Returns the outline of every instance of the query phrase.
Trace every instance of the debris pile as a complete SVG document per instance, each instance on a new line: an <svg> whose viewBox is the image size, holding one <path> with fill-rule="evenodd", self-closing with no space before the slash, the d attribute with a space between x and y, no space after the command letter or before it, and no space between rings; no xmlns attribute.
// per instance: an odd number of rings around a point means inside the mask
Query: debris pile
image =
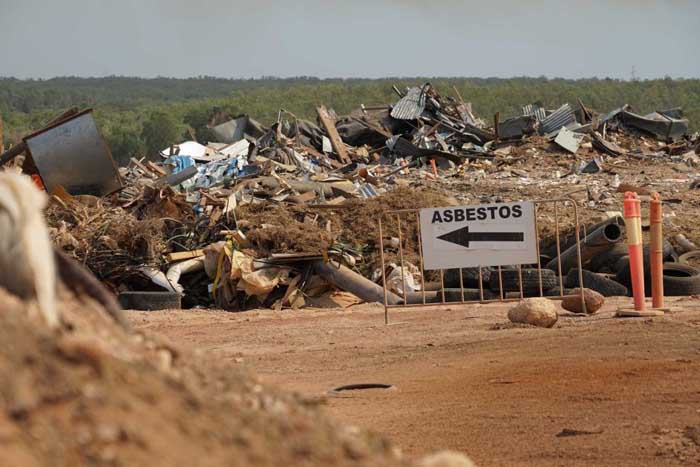
<svg viewBox="0 0 700 467"><path fill-rule="evenodd" d="M343 290L345 304L370 299L375 292L363 280L381 283L377 221L387 210L514 200L570 197L587 210L581 212L581 225L617 218L621 192L678 194L679 178L669 174L681 173L688 192L692 192L692 175L700 166L698 134L688 135L688 123L679 108L640 115L625 106L602 116L580 102L549 109L538 103L524 106L520 115L495 116L490 127L455 90L455 97L442 95L429 84L405 90L395 89L398 101L390 105L361 107L347 116L337 116L333 110L320 105L316 122L304 120L282 109L269 128L246 115L233 117L218 112L210 119L208 132L216 141L184 141L116 170L108 152L93 151L99 162L83 174L77 152L55 156L75 168L67 173L61 164L47 164L45 153L50 152L54 130L66 125L90 125L90 112L69 111L0 156L2 164L11 162L53 195L48 214L53 240L60 248L84 264L116 292L155 291L181 295L183 306L217 306L233 311L255 307L294 308L331 302ZM403 224L401 233L388 221L384 233L387 285L402 298L420 290L421 284L440 280L437 271L420 278L416 224ZM584 230L584 269L597 281L603 272L619 286L624 286L623 226ZM555 221L549 213L539 225L542 251L541 267L556 270ZM579 283L563 283L577 263L562 238L563 275L551 278L551 288L577 287ZM343 265L357 277L346 275L342 287L318 263ZM669 215L667 229L700 242L700 237ZM399 242L404 250L404 273L412 278L404 291L398 252ZM569 214L561 212L557 222L570 233L574 226ZM350 290L371 292L366 296L348 297ZM97 133L86 141L69 143L93 146ZM645 167L645 171L633 170L633 164Z"/></svg>

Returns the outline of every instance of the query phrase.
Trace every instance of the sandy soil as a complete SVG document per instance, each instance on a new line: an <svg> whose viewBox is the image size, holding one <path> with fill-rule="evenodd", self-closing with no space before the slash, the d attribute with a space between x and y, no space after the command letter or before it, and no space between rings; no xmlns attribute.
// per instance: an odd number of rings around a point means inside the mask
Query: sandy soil
<svg viewBox="0 0 700 467"><path fill-rule="evenodd" d="M610 299L601 313L584 319L563 313L554 329L511 327L506 320L507 305L456 305L426 309L391 310L391 326L383 325L383 307L367 304L345 311L251 312L237 314L213 311L127 312L135 328L162 333L178 344L201 350L207 358L236 367L252 367L264 381L325 400L325 410L338 420L386 434L411 458L439 449L454 449L466 452L481 466L700 465L700 299L690 298L671 302L677 309L663 317L651 319L614 319L613 310L627 299ZM371 382L395 384L395 389L344 392L342 397L328 395L327 391L339 385Z"/></svg>
<svg viewBox="0 0 700 467"><path fill-rule="evenodd" d="M61 302L62 326L50 331L33 308L0 288L0 467L71 467L78 466L115 467L166 466L170 467L299 466L347 466L386 465L408 467L409 463L399 456L386 439L330 420L319 410L317 398L307 400L261 383L242 366L234 367L219 360L197 355L149 332L129 332L117 325L93 302L86 302L66 296Z"/></svg>

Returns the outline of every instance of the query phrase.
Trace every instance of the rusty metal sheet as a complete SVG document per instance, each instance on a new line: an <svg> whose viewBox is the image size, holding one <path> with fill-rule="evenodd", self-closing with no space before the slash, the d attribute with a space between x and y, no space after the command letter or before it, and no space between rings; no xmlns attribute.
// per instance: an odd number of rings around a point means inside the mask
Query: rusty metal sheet
<svg viewBox="0 0 700 467"><path fill-rule="evenodd" d="M98 130L90 109L71 118L27 136L24 140L46 187L49 193L58 185L63 186L71 195L88 194L98 196L104 196L122 188L123 186L110 152Z"/></svg>

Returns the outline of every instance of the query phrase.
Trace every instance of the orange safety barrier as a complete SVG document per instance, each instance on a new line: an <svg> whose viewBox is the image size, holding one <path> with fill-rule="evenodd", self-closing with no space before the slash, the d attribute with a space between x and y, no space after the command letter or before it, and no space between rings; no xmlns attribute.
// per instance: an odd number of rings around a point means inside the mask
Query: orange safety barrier
<svg viewBox="0 0 700 467"><path fill-rule="evenodd" d="M643 260L641 218L641 203L635 192L626 192L624 202L624 214L628 239L630 271L634 303L634 309L637 311L645 311L645 305L644 266Z"/></svg>
<svg viewBox="0 0 700 467"><path fill-rule="evenodd" d="M653 308L664 308L663 270L663 246L662 223L662 204L658 193L652 193L650 203L650 256L651 278L652 302Z"/></svg>

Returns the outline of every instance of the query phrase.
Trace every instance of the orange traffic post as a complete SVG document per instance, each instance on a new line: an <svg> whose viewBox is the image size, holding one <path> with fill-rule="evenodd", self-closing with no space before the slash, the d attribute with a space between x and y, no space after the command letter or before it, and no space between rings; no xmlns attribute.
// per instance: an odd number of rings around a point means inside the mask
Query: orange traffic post
<svg viewBox="0 0 700 467"><path fill-rule="evenodd" d="M433 173L436 179L437 179L438 175L436 163L435 159L430 159L430 163L432 168Z"/></svg>
<svg viewBox="0 0 700 467"><path fill-rule="evenodd" d="M652 193L650 203L650 256L651 278L652 304L652 308L664 308L663 272L663 247L662 224L662 204L658 193Z"/></svg>
<svg viewBox="0 0 700 467"><path fill-rule="evenodd" d="M635 311L645 311L645 304L644 270L641 219L641 203L635 192L626 192L624 196L624 215L628 240L630 271Z"/></svg>

